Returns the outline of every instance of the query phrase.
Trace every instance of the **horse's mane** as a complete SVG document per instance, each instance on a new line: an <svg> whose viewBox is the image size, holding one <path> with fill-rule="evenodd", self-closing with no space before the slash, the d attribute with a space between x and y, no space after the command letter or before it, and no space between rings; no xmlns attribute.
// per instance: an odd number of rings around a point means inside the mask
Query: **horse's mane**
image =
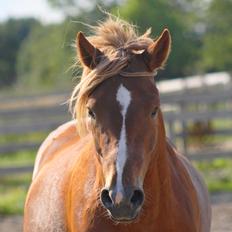
<svg viewBox="0 0 232 232"><path fill-rule="evenodd" d="M97 26L91 26L93 35L87 38L94 46L104 53L104 56L95 69L91 70L86 67L84 67L83 73L80 81L73 91L70 101L70 108L73 113L73 117L77 119L78 125L78 130L80 135L84 135L87 131L86 124L86 104L90 93L101 83L105 80L119 73L124 76L130 76L129 72L125 74L122 70L127 64L132 55L140 52L146 49L153 41L149 36L151 32L149 28L143 35L139 36L135 26L128 23L110 14L104 22L99 22ZM136 73L136 76L143 76L149 75L146 73Z"/></svg>

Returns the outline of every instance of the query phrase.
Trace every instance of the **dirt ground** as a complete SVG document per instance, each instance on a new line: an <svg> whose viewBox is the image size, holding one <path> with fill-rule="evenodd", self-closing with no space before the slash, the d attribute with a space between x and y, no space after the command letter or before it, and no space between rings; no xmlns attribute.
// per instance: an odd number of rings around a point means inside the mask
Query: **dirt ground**
<svg viewBox="0 0 232 232"><path fill-rule="evenodd" d="M212 227L211 232L232 232L232 193L221 193L219 194L215 194L211 196L212 206L213 212L212 223ZM0 232L21 232L22 230L22 216L13 216L9 217L0 217Z"/></svg>

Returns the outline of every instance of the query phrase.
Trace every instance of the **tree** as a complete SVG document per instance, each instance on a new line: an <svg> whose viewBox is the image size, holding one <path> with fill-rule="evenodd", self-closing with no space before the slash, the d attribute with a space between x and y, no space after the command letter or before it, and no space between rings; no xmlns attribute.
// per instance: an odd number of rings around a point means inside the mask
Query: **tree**
<svg viewBox="0 0 232 232"><path fill-rule="evenodd" d="M199 39L194 29L196 19L195 10L197 5L196 1L186 0L177 1L159 0L149 0L141 2L140 0L128 0L119 8L119 12L122 17L139 26L140 33L144 32L147 28L151 27L154 35L158 36L165 27L169 28L172 36L172 51L165 70L160 73L160 76L166 78L170 78L188 75L195 72L194 65L199 56Z"/></svg>
<svg viewBox="0 0 232 232"><path fill-rule="evenodd" d="M16 82L17 78L16 71L16 61L17 53L23 41L29 34L33 27L34 27L39 24L35 19L21 19L19 20L11 19L6 22L0 24L0 87L9 86Z"/></svg>
<svg viewBox="0 0 232 232"><path fill-rule="evenodd" d="M97 5L104 6L104 9L109 10L114 6L117 5L120 0L84 0L86 1L80 0L47 0L48 2L51 6L56 8L62 10L67 17L75 17L80 16L81 18L85 18L86 14L91 17L94 14L92 13L99 15L99 10L98 12L96 11Z"/></svg>
<svg viewBox="0 0 232 232"><path fill-rule="evenodd" d="M168 27L171 32L173 40L172 51L167 67L160 73L162 77L169 78L183 76L195 73L198 59L199 61L200 54L201 38L195 29L195 24L198 19L198 15L200 15L202 4L200 0L175 0L171 1L167 0L149 0L145 1L135 0L99 0L91 1L91 7L83 9L82 0L47 0L55 6L64 9L68 12L68 16L72 14L72 9L82 9L77 13L80 21L90 24L95 23L99 18L101 19L105 17L96 6L97 3L101 5L110 11L117 15L118 14L125 19L139 26L140 33L144 32L147 28L152 27L154 35L158 35L164 27Z"/></svg>
<svg viewBox="0 0 232 232"><path fill-rule="evenodd" d="M74 63L74 58L76 54L73 46L72 46L75 40L76 30L67 27L70 25L65 22L65 23L58 25L54 25L42 26L35 28L30 35L24 42L19 52L18 57L18 64L17 69L19 77L19 84L25 86L30 86L34 88L38 88L47 87L51 89L54 88L64 88L71 83L72 72L67 72ZM71 25L74 27L75 25Z"/></svg>
<svg viewBox="0 0 232 232"><path fill-rule="evenodd" d="M232 0L212 0L206 13L205 24L206 22L206 31L203 42L202 59L200 65L205 71L216 71L227 70L232 71L232 61L231 57L232 51L232 31L231 27L232 21Z"/></svg>

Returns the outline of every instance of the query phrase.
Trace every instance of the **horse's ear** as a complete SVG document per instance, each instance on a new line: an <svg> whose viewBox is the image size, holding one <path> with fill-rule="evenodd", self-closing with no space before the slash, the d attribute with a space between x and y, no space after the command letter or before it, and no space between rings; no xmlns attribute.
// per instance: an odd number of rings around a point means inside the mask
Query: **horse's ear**
<svg viewBox="0 0 232 232"><path fill-rule="evenodd" d="M79 32L77 35L76 43L77 47L77 51L79 58L80 61L83 66L87 66L88 68L93 69L98 65L103 55L103 53L98 49L93 46L87 39L82 32Z"/></svg>
<svg viewBox="0 0 232 232"><path fill-rule="evenodd" d="M152 70L152 71L159 68L162 68L167 60L170 52L171 46L171 38L170 33L168 29L164 29L162 33L147 49L144 53L145 57L145 59L150 70Z"/></svg>

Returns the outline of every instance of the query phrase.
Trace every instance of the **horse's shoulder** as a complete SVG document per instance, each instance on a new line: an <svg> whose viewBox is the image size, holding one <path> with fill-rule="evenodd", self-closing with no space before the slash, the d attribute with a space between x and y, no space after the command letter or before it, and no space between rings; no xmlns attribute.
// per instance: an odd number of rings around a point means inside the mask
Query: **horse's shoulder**
<svg viewBox="0 0 232 232"><path fill-rule="evenodd" d="M70 121L60 126L49 134L48 136L41 145L38 151L35 162L33 174L33 180L38 173L40 169L44 164L53 159L62 148L72 140L74 139L77 141L79 140L79 136L77 132L76 126L76 122L74 121Z"/></svg>
<svg viewBox="0 0 232 232"><path fill-rule="evenodd" d="M205 189L205 185L203 179L201 175L192 164L185 156L181 155L177 155L177 157L183 166L183 167L187 172L189 175L189 176L195 187L198 186L198 188Z"/></svg>
<svg viewBox="0 0 232 232"><path fill-rule="evenodd" d="M177 155L177 157L183 166L184 169L186 170L193 185L196 193L200 210L201 225L202 231L209 231L211 218L211 211L210 200L209 200L207 188L201 175L195 168L187 158L182 155Z"/></svg>
<svg viewBox="0 0 232 232"><path fill-rule="evenodd" d="M203 179L201 175L196 169L187 157L181 154L174 148L173 147L173 152L172 156L174 156L175 161L176 159L175 163L179 165L175 166L178 167L176 171L183 173L187 173L193 185L196 189L202 191L200 190L205 191L206 189Z"/></svg>

